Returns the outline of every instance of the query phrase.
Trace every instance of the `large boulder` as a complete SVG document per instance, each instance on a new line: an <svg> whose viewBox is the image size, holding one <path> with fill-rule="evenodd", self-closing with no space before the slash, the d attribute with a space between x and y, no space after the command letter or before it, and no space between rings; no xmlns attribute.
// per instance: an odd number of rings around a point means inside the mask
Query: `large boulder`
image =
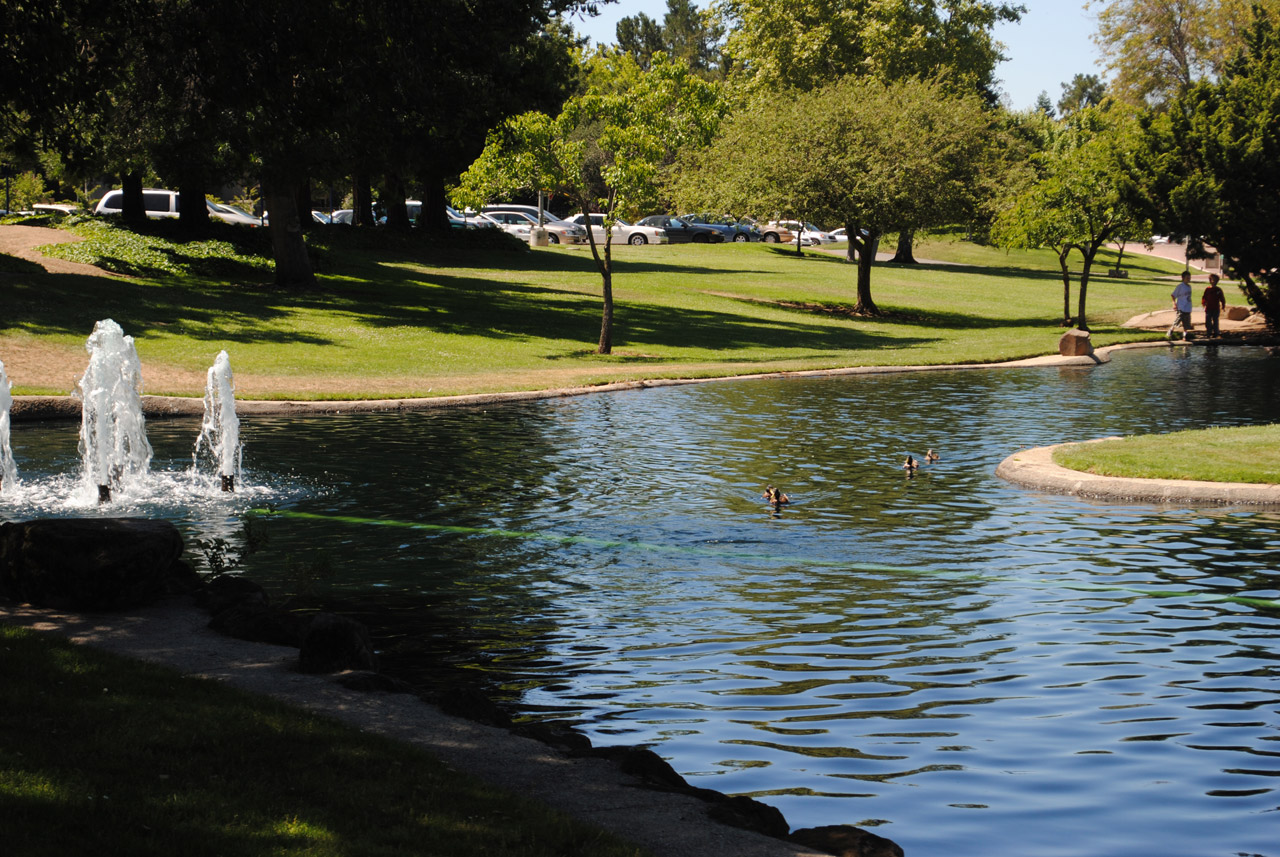
<svg viewBox="0 0 1280 857"><path fill-rule="evenodd" d="M163 596L191 588L195 574L180 558L184 546L178 529L169 521L134 518L70 518L66 519L41 519L0 525L0 593L13 600L43 607L80 611L126 609L150 603Z"/></svg>
<svg viewBox="0 0 1280 857"><path fill-rule="evenodd" d="M831 825L794 831L789 837L790 841L840 857L904 857L903 849L893 841L857 827L845 825Z"/></svg>
<svg viewBox="0 0 1280 857"><path fill-rule="evenodd" d="M1223 310L1222 317L1228 320L1241 321L1248 319L1253 312L1248 306L1228 306Z"/></svg>
<svg viewBox="0 0 1280 857"><path fill-rule="evenodd" d="M318 613L313 616L302 637L299 656L299 671L312 674L337 672L346 670L378 671L378 659L366 627L360 623L347 617L324 613Z"/></svg>
<svg viewBox="0 0 1280 857"><path fill-rule="evenodd" d="M1059 340L1059 351L1061 356L1092 356L1094 351L1090 338L1090 331L1072 329L1065 332Z"/></svg>

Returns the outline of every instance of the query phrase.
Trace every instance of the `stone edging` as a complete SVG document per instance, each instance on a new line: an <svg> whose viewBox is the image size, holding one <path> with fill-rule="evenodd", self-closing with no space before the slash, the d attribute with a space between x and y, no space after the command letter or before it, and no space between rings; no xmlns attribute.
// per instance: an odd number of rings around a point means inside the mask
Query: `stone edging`
<svg viewBox="0 0 1280 857"><path fill-rule="evenodd" d="M996 475L1018 485L1049 492L1101 499L1138 501L1142 502L1231 505L1280 505L1280 485L1113 477L1099 475L1068 469L1053 462L1052 455L1054 450L1068 443L1022 450L1004 459L996 469Z"/></svg>
<svg viewBox="0 0 1280 857"><path fill-rule="evenodd" d="M436 408L465 407L569 397L589 394L729 381L795 378L807 378L936 371L959 371L983 369L1055 366L1096 366L1110 361L1109 352L1120 349L1169 346L1168 342L1142 342L1103 347L1090 356L1048 355L997 363L950 364L906 366L871 366L816 370L804 370L699 378L652 379L556 389L421 398L317 401L236 399L238 414L304 416L329 414L427 410ZM81 403L71 396L14 396L10 416L14 422L50 419L80 419ZM143 396L143 412L148 418L159 417L203 416L202 398Z"/></svg>

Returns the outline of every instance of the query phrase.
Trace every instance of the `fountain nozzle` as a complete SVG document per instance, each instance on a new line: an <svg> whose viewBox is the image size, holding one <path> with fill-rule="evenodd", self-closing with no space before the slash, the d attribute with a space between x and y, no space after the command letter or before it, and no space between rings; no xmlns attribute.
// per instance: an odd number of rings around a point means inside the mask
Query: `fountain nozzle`
<svg viewBox="0 0 1280 857"><path fill-rule="evenodd" d="M235 479L234 475L221 475L221 491L229 493L233 493L235 489L234 485Z"/></svg>

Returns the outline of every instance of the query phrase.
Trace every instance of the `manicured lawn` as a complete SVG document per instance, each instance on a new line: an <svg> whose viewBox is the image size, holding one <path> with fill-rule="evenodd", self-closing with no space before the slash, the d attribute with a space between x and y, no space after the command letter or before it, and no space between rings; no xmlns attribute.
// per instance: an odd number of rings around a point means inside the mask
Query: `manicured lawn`
<svg viewBox="0 0 1280 857"><path fill-rule="evenodd" d="M962 264L877 265L872 292L885 318L857 318L846 313L855 301L856 269L831 252L756 245L615 247L617 320L613 355L593 354L599 331L600 282L586 247L553 247L521 252L488 247L429 248L411 238L319 230L313 239L321 274L319 288L303 293L276 290L255 247L148 239L156 246L140 249L137 237L90 222L73 227L94 239L49 250L77 261L101 262L141 274L131 279L19 273L0 277L6 312L0 327L0 361L9 349L47 349L67 368L57 377L25 378L16 363L8 371L17 393L66 393L82 369L84 342L96 320L111 316L137 341L149 394L199 395L205 371L221 348L230 354L240 396L248 398L350 398L422 396L548 388L646 378L722 376L757 372L858 366L994 362L1056 352L1062 302L1055 260L1048 251L1008 253L963 242L923 242L918 257ZM1132 255L1130 279L1095 278L1090 287L1090 320L1096 345L1152 338L1117 326L1133 315L1165 306L1175 263Z"/></svg>
<svg viewBox="0 0 1280 857"><path fill-rule="evenodd" d="M1108 476L1196 480L1230 482L1280 484L1280 424L1267 426L1219 428L1130 437L1067 446L1054 451L1054 461L1063 467Z"/></svg>
<svg viewBox="0 0 1280 857"><path fill-rule="evenodd" d="M277 855L364 857L507 854L529 857L640 857L644 852L528 800L485 786L411 747L381 739L264 698L0 624L0 814L4 853L29 857L88 855L247 857Z"/></svg>

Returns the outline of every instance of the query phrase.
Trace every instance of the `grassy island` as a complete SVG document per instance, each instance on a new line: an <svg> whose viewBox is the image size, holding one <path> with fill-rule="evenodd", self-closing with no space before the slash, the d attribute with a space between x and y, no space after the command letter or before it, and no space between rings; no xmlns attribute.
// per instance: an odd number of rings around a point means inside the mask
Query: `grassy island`
<svg viewBox="0 0 1280 857"><path fill-rule="evenodd" d="M1052 455L1056 464L1071 469L1105 476L1245 483L1280 484L1280 424L1268 426L1217 428L1110 439L1061 447Z"/></svg>

